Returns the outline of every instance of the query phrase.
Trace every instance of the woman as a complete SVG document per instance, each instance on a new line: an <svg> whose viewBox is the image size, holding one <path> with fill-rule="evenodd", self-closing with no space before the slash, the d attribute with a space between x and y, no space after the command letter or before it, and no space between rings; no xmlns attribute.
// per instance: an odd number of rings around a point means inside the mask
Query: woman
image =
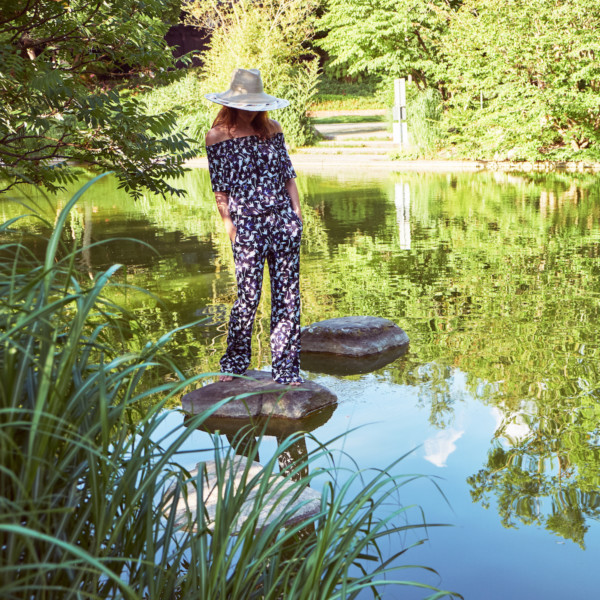
<svg viewBox="0 0 600 600"><path fill-rule="evenodd" d="M206 144L212 188L215 194L217 205L233 247L238 296L230 315L226 354L221 358L221 381L232 381L232 374L245 374L250 362L252 328L261 293L264 262L268 262L272 294L271 327L272 376L279 384L300 385L300 325L299 256L302 222L298 191L294 180L296 176L287 152L281 127L268 117L267 111L287 106L289 102L264 94L259 70L235 69L229 89L222 93L207 94L206 98L223 106L206 136Z"/></svg>

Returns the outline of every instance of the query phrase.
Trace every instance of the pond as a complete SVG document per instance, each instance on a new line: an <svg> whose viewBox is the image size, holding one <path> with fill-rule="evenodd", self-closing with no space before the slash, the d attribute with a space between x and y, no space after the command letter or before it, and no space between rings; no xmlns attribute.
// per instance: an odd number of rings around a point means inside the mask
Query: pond
<svg viewBox="0 0 600 600"><path fill-rule="evenodd" d="M439 575L407 571L401 575L456 591L473 600L592 597L598 590L597 553L600 544L600 379L598 328L600 313L600 184L589 176L481 173L469 174L375 174L341 172L334 176L301 174L298 180L305 220L301 272L303 325L335 316L370 315L392 319L409 334L409 353L370 373L340 376L304 371L304 376L330 388L339 398L337 407L311 434L323 443L346 431L347 435L336 443L363 468L384 467L409 451L398 467L402 472L430 475L403 488L402 503L420 505L428 523L447 523L453 526L428 529L428 542L406 552L403 563L430 565ZM68 236L86 244L113 237L121 239L83 251L79 267L91 274L114 261L125 265L115 281L132 286L112 288L113 297L133 310L149 332L162 333L194 320L200 323L175 335L176 355L188 373L215 371L224 348L228 311L235 297L231 249L217 214L206 170L193 170L181 182L190 193L185 199L144 198L135 202L117 190L114 181L104 178L89 191L71 215ZM254 332L252 368L269 367L269 291L267 276ZM423 598L426 593L389 587L383 598ZM19 213L16 204L0 203L4 219ZM267 437L260 456L273 452L276 442ZM207 434L198 432L193 444L205 448ZM408 545L420 539L416 534L397 541ZM138 291L137 286L152 290L153 297ZM182 419L175 409L169 419Z"/></svg>

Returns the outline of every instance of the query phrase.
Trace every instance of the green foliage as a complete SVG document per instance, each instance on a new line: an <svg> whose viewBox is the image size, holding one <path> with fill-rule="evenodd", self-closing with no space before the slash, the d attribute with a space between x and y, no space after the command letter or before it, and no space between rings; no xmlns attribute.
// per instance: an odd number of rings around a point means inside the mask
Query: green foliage
<svg viewBox="0 0 600 600"><path fill-rule="evenodd" d="M597 59L600 48L597 33L600 23L600 6L593 0L567 0L558 3L541 0L530 2L491 0L467 0L453 16L443 45L446 64L448 85L452 95L449 105L448 121L450 126L458 128L457 142L476 159L496 151L499 156L522 159L546 157L559 159L600 158L600 109L598 105L598 94L600 87L600 66Z"/></svg>
<svg viewBox="0 0 600 600"><path fill-rule="evenodd" d="M419 157L428 157L437 150L437 145L441 137L440 122L443 112L443 101L440 93L435 88L427 88L422 91L416 90L414 86L408 86L407 95L407 112L410 116L410 123L409 136L410 144Z"/></svg>
<svg viewBox="0 0 600 600"><path fill-rule="evenodd" d="M306 112L314 99L319 78L318 59L311 54L306 45L313 35L313 15L318 3L314 1L296 0L271 0L259 3L247 0L224 4L215 0L194 0L185 4L186 15L185 23L212 30L209 50L203 54L202 78L206 91L222 91L228 88L233 70L239 67L260 69L266 93L290 100L290 107L276 112L276 118L282 122L288 143L293 147L308 144L314 137Z"/></svg>
<svg viewBox="0 0 600 600"><path fill-rule="evenodd" d="M173 82L166 85L149 89L142 97L148 114L154 115L169 112L176 112L176 131L195 140L194 148L199 151L204 144L204 135L210 129L212 121L211 111L207 106L203 96L204 90L198 71L194 69L189 69L184 76Z"/></svg>
<svg viewBox="0 0 600 600"><path fill-rule="evenodd" d="M318 60L314 60L303 67L297 68L290 79L282 81L275 87L273 95L284 98L290 101L289 107L277 113L277 116L286 136L286 140L291 147L305 146L314 141L315 133L307 114L312 105L317 92L317 87L319 76Z"/></svg>
<svg viewBox="0 0 600 600"><path fill-rule="evenodd" d="M309 107L313 111L349 111L358 110L381 109L385 107L378 98L373 96L367 97L361 95L345 94L320 94L316 96L314 103Z"/></svg>
<svg viewBox="0 0 600 600"><path fill-rule="evenodd" d="M446 28L446 11L453 2L418 0L328 0L325 12L318 24L319 30L326 33L325 37L314 42L330 55L331 61L328 65L328 71L339 77L344 74L355 75L362 74L375 75L386 79L411 75L421 88L436 83L439 58L439 40Z"/></svg>
<svg viewBox="0 0 600 600"><path fill-rule="evenodd" d="M328 77L322 77L318 86L318 93L310 110L344 110L367 109L378 109L385 108L387 105L383 103L377 92L377 80L374 78L363 78L359 82L351 81L339 80Z"/></svg>
<svg viewBox="0 0 600 600"><path fill-rule="evenodd" d="M177 18L180 0L148 0L142 3L136 0L49 2L42 0L3 0L0 28L0 98L3 108L0 118L0 174L8 187L17 180L33 181L53 190L74 178L74 174L65 167L68 161L82 162L102 170L113 169L123 188L138 196L142 187L161 193L184 193L167 184L166 178L182 174L182 161L191 156L189 142L185 135L175 132L175 114L171 111L146 116L137 96L120 96L118 83L137 76L139 82L156 84L176 75L167 73L174 65L173 57L163 38L168 28Z"/></svg>
<svg viewBox="0 0 600 600"><path fill-rule="evenodd" d="M600 110L597 99L600 88L599 44L597 33L600 26L600 7L595 0L533 1L509 0L406 1L386 0L330 0L318 27L327 35L317 42L331 57L330 68L349 74L372 73L384 78L384 84L393 78L411 76L420 89L431 88L437 90L444 100L445 150L456 156L476 159L517 160L598 160L600 156ZM423 145L431 149L436 135L424 132L422 115L408 112L409 130L419 130L418 138L430 139Z"/></svg>
<svg viewBox="0 0 600 600"><path fill-rule="evenodd" d="M51 223L38 217L43 228L52 232L45 244L38 236L31 245L23 243L18 217L0 225L0 343L0 538L4 558L0 578L0 595L8 600L23 598L48 599L73 596L89 598L242 598L254 599L355 598L366 587L377 597L376 586L400 584L430 589L433 599L447 595L417 582L392 580L389 573L403 566L384 559L385 539L426 525L407 521L408 510L398 503L399 491L415 477L394 475L396 465L371 473L353 469L341 482L335 456L322 444L305 456L288 462L276 490L272 478L281 457L288 458L297 436L284 440L257 475L244 468L234 486L226 482L238 462L233 449L222 450L218 436L213 437L219 499L214 521L208 524L201 489L205 485L203 463L195 476L182 466L181 447L212 412L208 410L167 432L165 406L200 378L185 379L167 351L167 343L178 332L160 333L157 341L148 340L148 328L109 298L117 265L98 271L92 279L76 268L82 248L64 246L64 229L78 200L93 181L69 199ZM293 511L292 504L309 483L324 488L320 510L306 522L283 528ZM275 505L283 511L266 527L258 526L259 515L277 493L282 494ZM250 515L238 531L239 508L246 501L253 502ZM378 508L385 507L384 516L373 516ZM182 524L176 509L185 508ZM28 210L34 215L38 208L29 202Z"/></svg>

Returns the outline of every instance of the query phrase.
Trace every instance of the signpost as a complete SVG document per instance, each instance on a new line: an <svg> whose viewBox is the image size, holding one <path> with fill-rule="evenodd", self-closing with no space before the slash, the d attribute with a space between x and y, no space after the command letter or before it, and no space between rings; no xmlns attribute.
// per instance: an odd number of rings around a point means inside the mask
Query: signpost
<svg viewBox="0 0 600 600"><path fill-rule="evenodd" d="M395 99L393 111L393 142L400 145L402 149L408 148L408 139L406 105L406 78L394 79L394 93Z"/></svg>

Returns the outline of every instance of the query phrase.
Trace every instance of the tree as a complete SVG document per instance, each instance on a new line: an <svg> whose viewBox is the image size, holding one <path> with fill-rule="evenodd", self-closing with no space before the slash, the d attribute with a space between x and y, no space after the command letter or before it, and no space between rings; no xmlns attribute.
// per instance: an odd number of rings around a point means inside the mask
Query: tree
<svg viewBox="0 0 600 600"><path fill-rule="evenodd" d="M317 42L333 58L329 66L351 75L362 74L372 74L389 78L411 75L420 87L436 85L439 78L439 40L447 27L448 13L461 4L455 0L328 0L326 11L319 23L319 28L328 35Z"/></svg>
<svg viewBox="0 0 600 600"><path fill-rule="evenodd" d="M599 157L600 106L597 97L600 90L600 43L597 33L600 23L600 5L594 0L562 0L556 3L545 0L466 0L461 8L451 16L450 26L443 42L443 52L447 66L447 77L452 94L448 115L452 125L460 131L462 140L476 152L483 147L483 155L493 150L514 158L535 158L545 154L555 159L579 157L581 150Z"/></svg>
<svg viewBox="0 0 600 600"><path fill-rule="evenodd" d="M76 176L66 167L68 161L82 162L102 170L114 170L123 188L137 196L142 188L163 194L168 192L183 193L168 184L165 179L183 173L182 162L191 155L189 141L184 134L174 132L175 116L173 111L151 116L144 113L144 105L132 94L122 94L123 86L134 78L138 84L152 85L175 76L170 70L174 65L172 54L163 38L170 24L178 19L180 0L79 0L50 2L46 0L0 0L0 100L3 109L0 115L0 174L5 182L0 187L6 189L20 181L29 181L53 190Z"/></svg>

